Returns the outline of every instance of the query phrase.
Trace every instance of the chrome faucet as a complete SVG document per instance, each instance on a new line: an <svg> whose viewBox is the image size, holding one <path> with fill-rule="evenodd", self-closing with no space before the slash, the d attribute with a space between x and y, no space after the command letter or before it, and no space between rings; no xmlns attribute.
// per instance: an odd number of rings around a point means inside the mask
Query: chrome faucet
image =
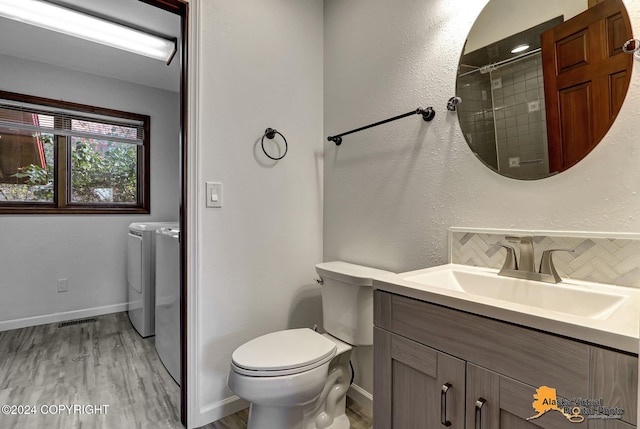
<svg viewBox="0 0 640 429"><path fill-rule="evenodd" d="M499 246L507 249L507 255L504 263L498 275L546 282L551 283L558 283L562 281L555 268L552 258L553 252L562 251L573 252L573 249L551 249L543 252L539 270L539 273L535 271L533 237L529 236L520 237L510 236L504 237L509 242L518 244L520 253L519 264L515 254L515 249L511 246L497 243L493 246Z"/></svg>

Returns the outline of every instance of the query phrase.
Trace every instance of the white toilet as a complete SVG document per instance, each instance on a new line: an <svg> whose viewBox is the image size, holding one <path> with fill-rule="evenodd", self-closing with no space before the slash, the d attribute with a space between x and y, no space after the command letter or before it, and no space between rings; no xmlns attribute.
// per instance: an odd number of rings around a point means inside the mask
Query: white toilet
<svg viewBox="0 0 640 429"><path fill-rule="evenodd" d="M372 278L389 272L343 262L335 261L316 265L316 270L323 280L321 288L325 334L320 334L308 328L286 330L263 335L244 344L234 351L228 379L229 388L240 397L251 403L248 429L350 429L350 423L345 414L345 401L352 374L349 364L352 346L373 345L373 299Z"/></svg>

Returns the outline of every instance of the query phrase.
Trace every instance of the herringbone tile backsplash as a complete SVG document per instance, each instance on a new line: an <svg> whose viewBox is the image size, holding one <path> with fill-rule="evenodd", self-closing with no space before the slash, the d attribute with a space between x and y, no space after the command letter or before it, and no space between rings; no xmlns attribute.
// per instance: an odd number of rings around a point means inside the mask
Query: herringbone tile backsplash
<svg viewBox="0 0 640 429"><path fill-rule="evenodd" d="M487 232L478 229L466 230L459 228L452 228L449 233L450 237L450 262L460 264L500 269L505 259L505 250L492 244L498 243L509 244L505 239L506 235L524 236L529 235L534 237L534 248L537 268L543 251L558 248L572 248L574 252L557 252L553 254L553 260L556 268L561 277L640 288L640 236L629 238L605 238L602 234L581 236L580 233L554 233L492 230ZM518 254L517 245L514 246Z"/></svg>

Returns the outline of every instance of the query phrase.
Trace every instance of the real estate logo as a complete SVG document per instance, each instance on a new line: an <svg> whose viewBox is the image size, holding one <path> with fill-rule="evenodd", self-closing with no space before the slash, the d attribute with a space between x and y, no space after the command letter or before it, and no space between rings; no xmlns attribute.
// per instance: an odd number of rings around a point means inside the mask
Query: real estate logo
<svg viewBox="0 0 640 429"><path fill-rule="evenodd" d="M556 389L548 386L540 386L533 395L534 400L532 406L537 414L526 419L530 420L536 419L551 411L559 412L564 416L572 423L582 423L585 419L585 415L589 419L620 419L624 413L624 409L617 407L609 407L605 406L602 399L595 399L579 398L567 399L557 397Z"/></svg>

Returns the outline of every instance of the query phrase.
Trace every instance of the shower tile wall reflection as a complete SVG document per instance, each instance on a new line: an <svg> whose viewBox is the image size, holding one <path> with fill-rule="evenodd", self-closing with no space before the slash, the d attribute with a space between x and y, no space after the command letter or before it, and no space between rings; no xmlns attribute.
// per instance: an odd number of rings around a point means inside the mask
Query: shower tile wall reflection
<svg viewBox="0 0 640 429"><path fill-rule="evenodd" d="M521 179L531 179L545 177L549 174L545 103L543 75L541 55L538 53L497 67L489 65L470 73L461 73L458 78L457 93L463 101L458 107L458 117L466 139L474 153L486 164L506 176Z"/></svg>
<svg viewBox="0 0 640 429"><path fill-rule="evenodd" d="M493 91L493 101L499 170L503 173L515 178L524 179L542 177L548 175L548 157L543 75L541 55L538 53L498 68L490 73Z"/></svg>

